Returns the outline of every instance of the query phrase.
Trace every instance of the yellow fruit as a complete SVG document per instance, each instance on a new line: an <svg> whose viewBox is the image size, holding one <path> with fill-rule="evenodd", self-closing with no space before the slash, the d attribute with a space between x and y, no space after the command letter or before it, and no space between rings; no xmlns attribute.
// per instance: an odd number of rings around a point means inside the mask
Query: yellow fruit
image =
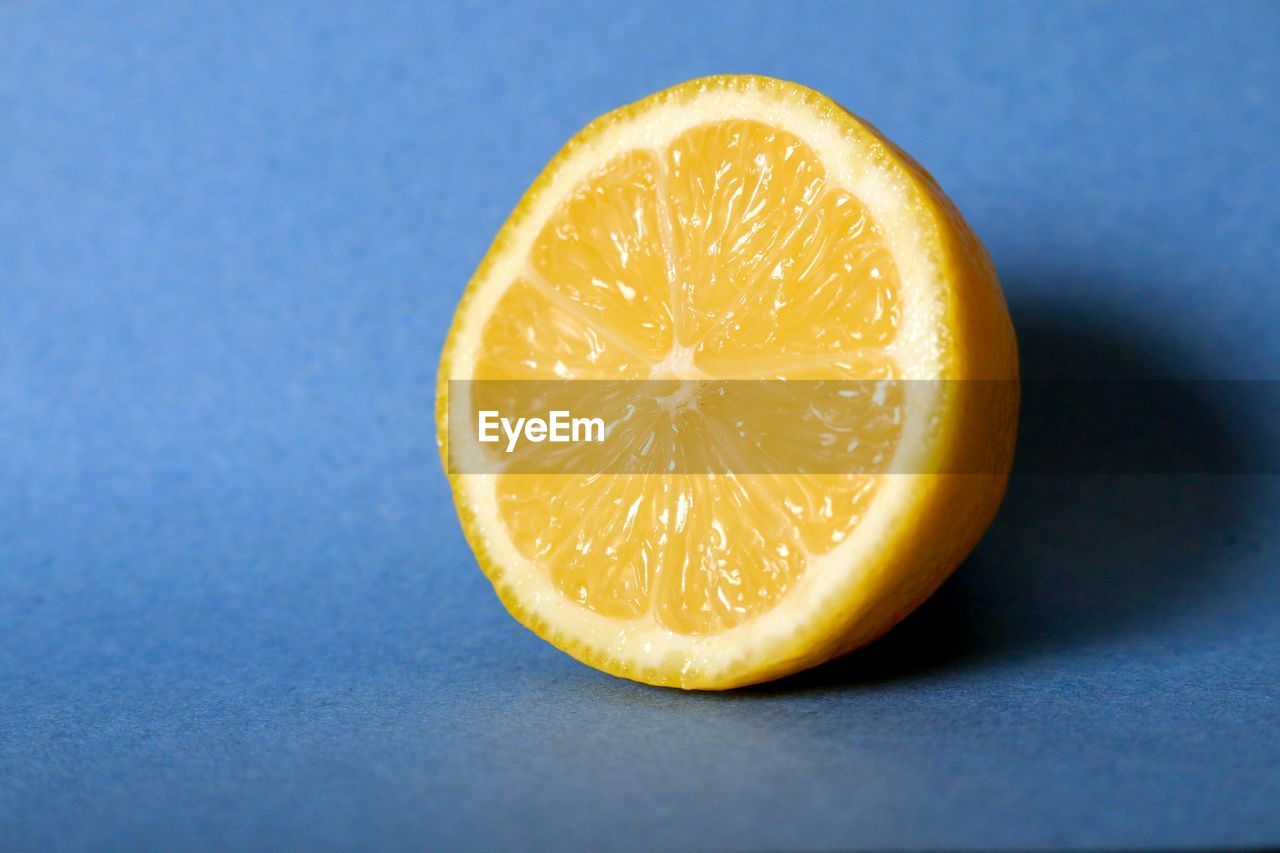
<svg viewBox="0 0 1280 853"><path fill-rule="evenodd" d="M438 439L447 455L449 380L716 378L999 380L993 394L967 395L953 382L920 383L930 392L894 397L895 424L875 440L917 455L918 474L449 474L464 533L504 604L520 622L577 659L613 674L657 685L715 690L767 680L820 663L876 639L930 595L976 544L997 510L1011 465L1018 404L1016 342L989 255L929 175L870 126L822 95L791 83L755 76L724 76L691 81L601 117L572 139L538 178L502 229L464 293L442 354L437 397Z"/></svg>

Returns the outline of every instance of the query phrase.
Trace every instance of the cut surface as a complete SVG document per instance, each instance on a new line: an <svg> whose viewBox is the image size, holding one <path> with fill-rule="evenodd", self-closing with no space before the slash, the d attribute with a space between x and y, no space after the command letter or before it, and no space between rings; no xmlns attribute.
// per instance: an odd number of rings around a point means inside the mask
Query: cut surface
<svg viewBox="0 0 1280 853"><path fill-rule="evenodd" d="M892 375L894 362L884 351L897 331L898 280L892 259L866 209L847 190L830 185L815 151L792 134L755 120L711 121L684 132L663 148L623 151L586 175L541 229L530 254L526 274L516 281L484 328L484 369L476 378L671 378L776 375L816 377L842 375L873 363ZM650 618L676 633L703 634L731 628L770 608L798 582L811 558L826 553L848 534L877 487L874 477L539 476L510 473L498 482L500 515L522 557L541 564L562 596L596 612L619 619ZM692 453L715 442L715 432L733 420L688 407L679 441ZM875 441L892 449L896 434Z"/></svg>
<svg viewBox="0 0 1280 853"><path fill-rule="evenodd" d="M592 125L555 161L513 217L473 282L447 344L441 379L926 379L963 377L963 330L947 326L953 295L934 229L962 227L920 206L906 172L861 124L808 90L758 78L718 78L690 83ZM649 474L455 475L454 488L467 532L504 600L518 617L565 650L610 671L656 683L714 687L757 680L830 656L856 635L846 623L876 604L874 584L892 562L881 552L934 488L924 478L859 474L692 475L655 472ZM884 470L898 452L946 453L950 436L946 396L893 384L876 417L857 428L848 452L867 457L859 471ZM629 429L668 434L680 454L714 453L740 419L707 398L637 417ZM916 566L930 590L946 573L937 566ZM1016 376L1016 363L995 368Z"/></svg>

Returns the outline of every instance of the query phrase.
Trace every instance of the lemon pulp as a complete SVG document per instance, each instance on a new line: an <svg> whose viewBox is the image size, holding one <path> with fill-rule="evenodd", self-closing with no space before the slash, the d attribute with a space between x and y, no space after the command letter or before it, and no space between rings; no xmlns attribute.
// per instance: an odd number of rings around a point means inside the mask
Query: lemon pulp
<svg viewBox="0 0 1280 853"><path fill-rule="evenodd" d="M883 350L896 334L897 274L891 257L866 209L844 189L827 187L823 165L809 146L790 133L756 121L713 122L686 131L664 149L621 152L579 184L540 231L523 276L511 286L485 329L480 379L538 378L841 377L893 376L893 361ZM651 618L672 631L689 634L723 631L769 608L799 580L811 555L824 553L844 539L877 487L873 476L591 476L508 474L498 484L503 519L522 555L543 565L561 594L583 606L617 619ZM702 430L687 432L690 445L707 440Z"/></svg>

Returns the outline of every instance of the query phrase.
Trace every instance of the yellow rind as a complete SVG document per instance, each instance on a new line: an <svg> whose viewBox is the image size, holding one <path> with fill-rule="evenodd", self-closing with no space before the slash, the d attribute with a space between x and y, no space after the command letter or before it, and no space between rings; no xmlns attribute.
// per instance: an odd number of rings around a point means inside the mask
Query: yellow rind
<svg viewBox="0 0 1280 853"><path fill-rule="evenodd" d="M948 343L943 380L998 380L990 394L959 394L952 385L930 470L989 472L908 475L920 479L910 509L895 522L892 534L845 600L831 603L824 617L799 626L783 645L762 651L714 673L683 673L679 659L643 669L573 641L527 611L518 601L489 549L481 524L460 496L459 474L448 474L464 535L503 604L520 623L581 662L614 675L654 685L707 690L727 689L770 680L805 669L863 646L884 634L936 590L974 547L994 517L1003 496L1013 458L1019 400L1016 338L989 254L930 174L870 125L825 96L795 83L754 75L722 75L688 81L601 116L572 138L539 175L504 224L465 290L444 346L437 378L436 415L437 443L447 472L448 387L455 336L477 288L559 170L585 145L609 128L666 103L683 101L716 89L749 91L802 104L820 118L834 123L878 165L900 177L909 188L911 206L946 290Z"/></svg>

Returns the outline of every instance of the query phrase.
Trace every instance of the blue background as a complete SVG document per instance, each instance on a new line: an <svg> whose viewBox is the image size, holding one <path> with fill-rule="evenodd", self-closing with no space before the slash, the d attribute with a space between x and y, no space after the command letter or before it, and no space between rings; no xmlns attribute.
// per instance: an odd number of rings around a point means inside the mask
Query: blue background
<svg viewBox="0 0 1280 853"><path fill-rule="evenodd" d="M433 378L444 331L466 280L519 195L563 141L595 115L692 76L749 71L802 81L866 116L932 170L991 249L1002 274L1030 376L1280 379L1280 108L1280 4L619 4L7 3L0 7L0 845L7 848L548 846L720 848L1280 843L1280 477L1017 475L999 519L970 560L937 596L879 645L812 673L732 695L685 695L616 680L575 663L513 623L487 586L460 534L433 444ZM1239 396L1180 387L1133 394L1124 423L1159 417L1198 426L1163 438L1174 458L1252 458L1275 437L1275 417ZM1026 449L1071 459L1071 434ZM1029 408L1026 436L1055 416Z"/></svg>

